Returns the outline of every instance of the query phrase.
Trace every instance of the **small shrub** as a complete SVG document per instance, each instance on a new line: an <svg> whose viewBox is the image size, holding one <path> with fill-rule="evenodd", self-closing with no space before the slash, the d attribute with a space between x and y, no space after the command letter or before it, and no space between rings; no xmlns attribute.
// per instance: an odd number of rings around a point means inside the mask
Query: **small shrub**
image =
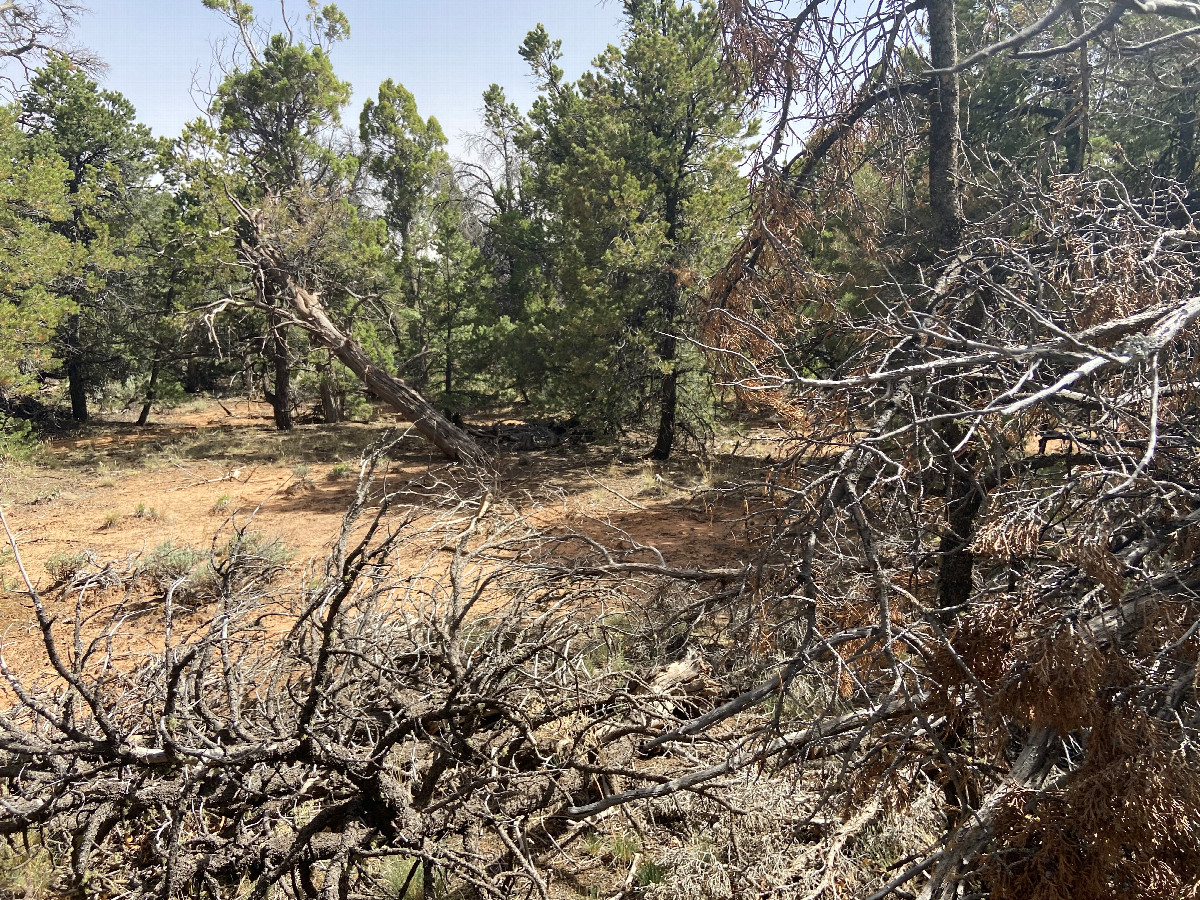
<svg viewBox="0 0 1200 900"><path fill-rule="evenodd" d="M648 859L639 866L635 876L637 884L642 887L648 887L653 885L662 883L666 877L668 873L666 868L660 864Z"/></svg>
<svg viewBox="0 0 1200 900"><path fill-rule="evenodd" d="M348 463L340 462L333 465L327 477L330 481L346 479L351 475L353 470Z"/></svg>
<svg viewBox="0 0 1200 900"><path fill-rule="evenodd" d="M343 413L345 421L370 422L374 413L374 408L368 398L359 392L346 397Z"/></svg>
<svg viewBox="0 0 1200 900"><path fill-rule="evenodd" d="M387 861L383 868L381 879L385 890L385 896L391 900L424 900L424 893L420 861L407 858L396 858Z"/></svg>
<svg viewBox="0 0 1200 900"><path fill-rule="evenodd" d="M97 399L101 408L108 410L122 410L139 409L145 402L150 389L148 372L119 382L111 382L105 386ZM165 374L157 379L153 392L152 410L159 412L179 407L187 397L184 387L179 381ZM188 407L184 412L194 412L199 410Z"/></svg>
<svg viewBox="0 0 1200 900"><path fill-rule="evenodd" d="M124 516L116 510L110 510L105 515L100 526L100 530L109 530L118 526L123 521Z"/></svg>
<svg viewBox="0 0 1200 900"><path fill-rule="evenodd" d="M215 555L194 572L189 588L197 596L212 599L220 597L226 588L235 591L255 582L269 581L286 568L293 556L292 551L277 538L272 538L261 532L240 532L218 549Z"/></svg>
<svg viewBox="0 0 1200 900"><path fill-rule="evenodd" d="M14 418L0 413L0 459L15 461L27 461L36 454L39 446L32 423L26 420Z"/></svg>
<svg viewBox="0 0 1200 900"><path fill-rule="evenodd" d="M228 494L221 494L215 501L210 510L210 514L215 515L226 515L231 511L233 504L232 497Z"/></svg>
<svg viewBox="0 0 1200 900"><path fill-rule="evenodd" d="M591 832L582 839L581 844L584 852L588 855L597 858L603 858L607 853L607 842L602 834L596 832Z"/></svg>
<svg viewBox="0 0 1200 900"><path fill-rule="evenodd" d="M164 518L160 512L154 507L147 507L144 503L139 503L136 507L133 513L133 518L141 519L153 522L161 522Z"/></svg>
<svg viewBox="0 0 1200 900"><path fill-rule="evenodd" d="M51 896L57 894L53 890L57 875L50 853L38 841L28 840L22 846L15 843L0 842L0 896L34 898Z"/></svg>
<svg viewBox="0 0 1200 900"><path fill-rule="evenodd" d="M46 492L38 494L24 502L27 505L41 505L51 503L58 499L62 493L62 488L55 488Z"/></svg>
<svg viewBox="0 0 1200 900"><path fill-rule="evenodd" d="M166 589L182 579L189 579L199 564L205 557L204 553L189 545L175 546L170 540L157 545L139 566L139 574L147 577L160 589Z"/></svg>
<svg viewBox="0 0 1200 900"><path fill-rule="evenodd" d="M612 836L608 843L608 856L616 862L626 864L632 862L635 856L643 851L643 844L639 835L632 831L622 831Z"/></svg>
<svg viewBox="0 0 1200 900"><path fill-rule="evenodd" d="M62 584L70 581L83 571L91 562L91 556L86 552L80 551L75 553L65 552L55 553L48 558L45 563L45 569L50 575L54 584Z"/></svg>

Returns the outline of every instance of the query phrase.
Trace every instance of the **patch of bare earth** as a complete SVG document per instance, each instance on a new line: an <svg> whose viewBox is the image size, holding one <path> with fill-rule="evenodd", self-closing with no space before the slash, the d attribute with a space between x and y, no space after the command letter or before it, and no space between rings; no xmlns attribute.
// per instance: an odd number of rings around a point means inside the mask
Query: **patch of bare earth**
<svg viewBox="0 0 1200 900"><path fill-rule="evenodd" d="M403 434L407 424L387 416L369 425L301 426L283 435L269 421L269 406L243 403L198 405L160 417L144 428L116 419L96 423L76 434L50 442L37 462L0 466L0 498L30 576L43 586L50 582L46 562L86 552L99 561L121 561L150 552L165 543L207 549L228 537L231 519L283 542L293 554L291 568L297 574L326 554L354 492L362 452L389 432ZM701 486L697 472L686 463L665 472L640 462L616 463L603 451L571 445L498 458L500 491L519 511L545 530L577 529L607 545L656 547L668 565L683 567L723 566L745 554L735 509L715 508L697 499ZM9 663L42 658L31 605L10 552L0 555L0 640ZM396 488L435 472L443 479L459 477L415 434L406 436L392 453L388 479Z"/></svg>

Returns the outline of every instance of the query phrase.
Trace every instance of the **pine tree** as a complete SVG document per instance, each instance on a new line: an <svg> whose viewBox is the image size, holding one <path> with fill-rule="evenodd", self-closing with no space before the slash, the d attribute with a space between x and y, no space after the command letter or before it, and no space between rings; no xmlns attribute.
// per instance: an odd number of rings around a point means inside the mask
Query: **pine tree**
<svg viewBox="0 0 1200 900"><path fill-rule="evenodd" d="M63 363L69 386L73 417L82 423L88 420L88 395L116 374L123 357L118 341L132 315L129 305L132 276L138 264L130 244L132 223L129 214L132 196L152 173L151 159L156 146L147 128L137 122L135 107L122 95L102 88L68 60L59 56L38 72L21 98L20 122L29 135L27 151L33 157L55 154L65 162L69 174L66 184L71 213L50 227L75 248L78 263L55 289L70 297L75 309L55 332L54 353Z"/></svg>
<svg viewBox="0 0 1200 900"><path fill-rule="evenodd" d="M27 135L18 127L14 110L0 108L0 232L5 237L0 243L0 401L8 402L37 388L37 375L54 365L49 337L74 308L70 298L54 290L74 264L73 246L59 231L72 217L66 185L71 176L63 160L53 153L35 152Z"/></svg>
<svg viewBox="0 0 1200 900"><path fill-rule="evenodd" d="M674 443L682 381L696 374L701 361L686 354L686 341L696 328L698 289L724 258L740 224L738 201L744 189L737 171L746 129L740 118L737 92L721 61L713 8L662 0L627 0L623 6L629 27L622 47L610 47L576 83L566 83L558 63L561 47L540 27L528 35L521 52L541 82L541 94L530 113L532 128L526 139L533 172L528 186L541 239L532 251L545 257L552 295L531 303L525 327L543 331L548 384L561 403L604 430L616 430L646 415L656 421L655 459L668 459Z"/></svg>

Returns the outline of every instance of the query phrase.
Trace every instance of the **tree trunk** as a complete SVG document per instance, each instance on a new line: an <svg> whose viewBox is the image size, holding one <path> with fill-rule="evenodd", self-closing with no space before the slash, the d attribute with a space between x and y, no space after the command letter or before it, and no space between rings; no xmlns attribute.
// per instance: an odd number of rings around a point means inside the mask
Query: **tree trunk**
<svg viewBox="0 0 1200 900"><path fill-rule="evenodd" d="M413 308L418 311L415 322L416 342L419 349L410 371L418 390L427 390L430 379L430 342L426 326L426 311L423 304L422 270L418 266L410 278Z"/></svg>
<svg viewBox="0 0 1200 900"><path fill-rule="evenodd" d="M82 362L81 333L81 320L79 315L72 315L67 322L67 329L69 340L67 351L66 368L69 394L72 410L72 418L79 423L86 423L89 417L86 388Z"/></svg>
<svg viewBox="0 0 1200 900"><path fill-rule="evenodd" d="M939 434L946 447L944 465L948 481L946 495L946 527L939 544L938 602L941 607L955 607L967 602L973 591L973 556L970 549L983 496L973 472L973 453L968 446L957 459L953 452L965 434L958 422L950 421L939 428ZM952 250L961 242L963 222L959 169L960 141L959 76L955 74L934 75L930 97L929 170L932 250L944 252ZM949 69L958 64L957 30L955 0L928 0L931 61L934 69ZM978 299L962 326L969 333L976 331L986 311ZM962 385L955 385L946 393L947 409L957 404Z"/></svg>
<svg viewBox="0 0 1200 900"><path fill-rule="evenodd" d="M655 446L649 456L653 461L667 461L672 453L677 416L679 376L676 367L678 351L678 340L674 333L680 313L682 294L682 286L672 267L662 274L662 309L664 321L663 337L658 350L661 365L665 369L660 386L659 426ZM677 186L682 177L681 171L665 197L664 216L667 223L666 239L668 246L674 249L677 242L681 203Z"/></svg>
<svg viewBox="0 0 1200 900"><path fill-rule="evenodd" d="M946 529L939 541L939 563L937 589L937 604L940 609L958 608L969 601L974 589L973 569L974 557L970 548L975 534L976 519L986 495L974 474L975 454L969 451L960 459L954 459L948 451L945 462L949 468L947 479ZM963 438L962 428L956 421L941 429L941 439L952 446Z"/></svg>
<svg viewBox="0 0 1200 900"><path fill-rule="evenodd" d="M957 74L934 75L930 97L929 171L932 242L938 250L950 250L957 246L961 237L963 221L959 173L960 139L959 78ZM951 68L958 63L955 0L928 0L931 61L935 69Z"/></svg>
<svg viewBox="0 0 1200 900"><path fill-rule="evenodd" d="M978 461L976 452L969 442L956 458L954 451L967 435L960 421L951 420L938 427L938 434L945 447L943 464L946 472L946 527L939 541L938 606L942 609L957 608L968 602L974 589L972 544L976 533L977 518L989 489L977 473ZM980 336L987 311L987 298L977 295L958 325L966 338L976 338ZM972 385L969 381L955 383L939 391L949 409L961 403L963 394L967 393L966 406L971 404Z"/></svg>
<svg viewBox="0 0 1200 900"><path fill-rule="evenodd" d="M78 357L72 356L67 365L67 373L69 384L69 392L72 409L72 418L79 423L86 423L89 419L89 415L86 389L82 372L82 366Z"/></svg>
<svg viewBox="0 0 1200 900"><path fill-rule="evenodd" d="M268 352L274 371L274 392L267 398L273 405L275 425L281 430L291 430L294 426L291 409L291 369L286 326L280 323L278 316L271 314L268 318L269 335L268 340Z"/></svg>
<svg viewBox="0 0 1200 900"><path fill-rule="evenodd" d="M332 376L327 374L321 378L320 387L320 395L324 422L331 425L341 423L344 417L343 406L340 394Z"/></svg>
<svg viewBox="0 0 1200 900"><path fill-rule="evenodd" d="M1177 99L1178 108L1174 118L1175 167L1171 175L1183 182L1191 182L1196 174L1197 162L1197 141L1198 99L1200 99L1200 67L1194 64L1187 67L1181 75L1182 90Z"/></svg>
<svg viewBox="0 0 1200 900"><path fill-rule="evenodd" d="M144 403L136 425L142 427L147 426L152 409L153 404L156 399L156 389L160 371L160 366L157 357L152 366L150 378L147 387Z"/></svg>
<svg viewBox="0 0 1200 900"><path fill-rule="evenodd" d="M660 356L664 365L670 366L668 370L663 374L660 389L660 400L659 423L656 444L650 455L651 460L664 461L669 459L673 448L678 402L678 373L675 367L677 352L677 340L673 337L667 337L660 346Z"/></svg>
<svg viewBox="0 0 1200 900"><path fill-rule="evenodd" d="M1066 174L1081 174L1086 164L1090 139L1090 111L1091 83L1090 44L1085 40L1078 52L1079 68L1077 84L1072 94L1072 102L1066 112L1069 119L1069 126L1064 137L1064 147L1066 154ZM1084 33L1086 29L1080 2L1076 1L1071 8L1077 35Z"/></svg>
<svg viewBox="0 0 1200 900"><path fill-rule="evenodd" d="M453 331L454 323L453 310L448 299L447 322L445 340L444 392L447 399L452 392L453 368L453 355L452 351L453 341Z"/></svg>
<svg viewBox="0 0 1200 900"><path fill-rule="evenodd" d="M317 296L295 283L287 274L268 247L255 248L268 259L264 268L275 281L298 321L310 334L315 341L328 349L375 394L412 422L415 428L451 460L486 469L491 469L490 460L467 434L441 414L407 383L383 370L372 361L360 345L342 332L329 318Z"/></svg>

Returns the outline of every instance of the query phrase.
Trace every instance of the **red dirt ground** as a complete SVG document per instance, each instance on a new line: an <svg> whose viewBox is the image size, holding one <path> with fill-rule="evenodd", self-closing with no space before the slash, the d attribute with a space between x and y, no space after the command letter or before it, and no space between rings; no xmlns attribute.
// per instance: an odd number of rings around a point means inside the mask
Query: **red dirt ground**
<svg viewBox="0 0 1200 900"><path fill-rule="evenodd" d="M386 416L371 425L303 426L283 436L269 423L269 406L240 403L236 405L194 404L141 429L117 418L93 425L77 434L50 442L36 462L0 464L0 502L14 532L28 572L35 582L49 582L45 565L53 556L88 551L100 560L120 560L149 551L165 541L207 549L228 515L236 511L242 519L256 509L253 528L283 541L293 552L297 571L326 552L354 490L361 451L390 428L403 429L405 425ZM683 462L664 472L638 462L619 464L600 451L571 447L499 458L504 494L548 529L569 523L610 544L629 539L659 548L670 565L725 566L745 553L738 527L728 521L737 511L717 512L694 500L704 486L694 466ZM9 551L0 555L0 633L6 658L20 658L31 639L32 609ZM393 454L392 475L405 481L445 466L416 435L409 435Z"/></svg>

